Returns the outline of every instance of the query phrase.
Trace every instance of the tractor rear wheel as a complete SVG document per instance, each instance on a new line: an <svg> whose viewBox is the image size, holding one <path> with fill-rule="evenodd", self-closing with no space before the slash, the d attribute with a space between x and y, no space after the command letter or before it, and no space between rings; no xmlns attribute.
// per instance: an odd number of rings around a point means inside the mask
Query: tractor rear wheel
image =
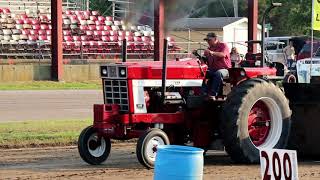
<svg viewBox="0 0 320 180"><path fill-rule="evenodd" d="M153 128L155 129L150 129L143 134L139 139L137 143L136 150L136 152L137 158L142 165L148 168L153 168L157 152L157 147L160 145L166 145L170 144L169 138L168 137L165 132L159 129Z"/></svg>
<svg viewBox="0 0 320 180"><path fill-rule="evenodd" d="M291 122L291 111L289 107L289 103L284 94L280 89L273 84L261 79L251 79L242 83L237 87L234 88L227 98L222 110L221 127L224 143L227 153L231 156L232 160L238 163L259 163L259 149L276 148L281 149L285 148L288 140Z"/></svg>
<svg viewBox="0 0 320 180"><path fill-rule="evenodd" d="M91 126L85 128L81 133L78 140L78 150L81 157L84 161L92 165L98 165L105 161L108 157L110 153L111 145L110 139L105 137L101 137L99 138L97 133L95 129Z"/></svg>

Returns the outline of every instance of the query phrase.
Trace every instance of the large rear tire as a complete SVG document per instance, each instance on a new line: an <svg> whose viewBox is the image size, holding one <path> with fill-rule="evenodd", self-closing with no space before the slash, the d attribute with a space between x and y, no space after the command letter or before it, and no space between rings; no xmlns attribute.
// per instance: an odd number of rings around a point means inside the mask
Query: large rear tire
<svg viewBox="0 0 320 180"><path fill-rule="evenodd" d="M227 98L222 110L221 127L225 147L232 160L238 163L259 163L259 149L270 148L275 148L282 149L286 147L289 136L291 121L291 111L289 107L289 103L284 94L280 89L273 84L261 79L251 79L242 83L237 87L234 88Z"/></svg>
<svg viewBox="0 0 320 180"><path fill-rule="evenodd" d="M156 158L157 150L157 146L162 145L169 145L170 143L169 139L165 132L159 129L153 128L155 129L150 129L143 134L139 139L137 143L136 149L136 153L138 161L144 166L150 169L154 167L154 163Z"/></svg>
<svg viewBox="0 0 320 180"><path fill-rule="evenodd" d="M86 128L81 132L81 133L78 140L78 150L81 157L84 161L92 165L98 165L104 162L108 157L110 153L111 147L111 143L109 138L103 137L99 138L95 129L91 126L90 126Z"/></svg>

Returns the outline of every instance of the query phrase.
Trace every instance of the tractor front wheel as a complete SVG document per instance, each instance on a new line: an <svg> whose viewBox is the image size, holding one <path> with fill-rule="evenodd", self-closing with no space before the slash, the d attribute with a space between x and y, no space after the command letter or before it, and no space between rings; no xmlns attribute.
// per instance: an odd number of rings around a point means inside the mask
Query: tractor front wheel
<svg viewBox="0 0 320 180"><path fill-rule="evenodd" d="M110 139L105 137L99 137L98 134L95 129L91 126L90 126L86 128L81 132L81 133L78 140L78 150L81 157L84 161L92 165L98 165L104 162L108 157L110 153L111 145Z"/></svg>
<svg viewBox="0 0 320 180"><path fill-rule="evenodd" d="M297 83L298 82L296 73L294 72L290 72L286 74L283 80L283 83Z"/></svg>
<svg viewBox="0 0 320 180"><path fill-rule="evenodd" d="M153 168L157 152L157 147L160 145L166 145L170 144L169 139L165 132L159 129L154 128L147 131L138 139L136 150L137 158L142 165L148 168Z"/></svg>
<svg viewBox="0 0 320 180"><path fill-rule="evenodd" d="M285 148L288 140L291 122L291 111L289 107L289 103L284 94L280 89L273 84L260 79L252 79L242 83L229 94L223 108L221 122L222 126L221 129L223 136L226 150L233 160L238 163L259 163L259 149L270 149L274 148L281 149Z"/></svg>

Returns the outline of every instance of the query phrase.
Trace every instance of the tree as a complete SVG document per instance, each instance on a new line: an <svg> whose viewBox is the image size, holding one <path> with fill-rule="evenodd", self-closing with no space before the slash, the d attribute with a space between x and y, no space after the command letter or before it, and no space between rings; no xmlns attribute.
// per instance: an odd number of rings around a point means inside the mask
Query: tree
<svg viewBox="0 0 320 180"><path fill-rule="evenodd" d="M311 0L274 0L274 2L281 2L284 6L276 8L271 12L266 20L267 23L271 23L274 29L270 32L272 36L291 35L310 35L311 23ZM198 13L196 17L218 17L233 16L233 4L231 0L215 0L210 2L210 4L204 12ZM271 2L271 0L259 0L259 23L262 23L262 17L264 12L267 7ZM247 0L241 0L238 5L239 9L239 17L247 17L248 9ZM315 32L315 36L320 35L320 32Z"/></svg>

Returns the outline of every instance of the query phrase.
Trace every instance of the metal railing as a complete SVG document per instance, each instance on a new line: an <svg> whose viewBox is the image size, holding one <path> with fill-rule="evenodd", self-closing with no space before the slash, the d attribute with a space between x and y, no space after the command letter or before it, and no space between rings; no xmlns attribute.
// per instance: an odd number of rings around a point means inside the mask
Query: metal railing
<svg viewBox="0 0 320 180"><path fill-rule="evenodd" d="M100 62L109 61L107 62L122 61L122 41L112 42L90 41L96 44L90 46L90 42L78 42L63 42L63 58L66 60L76 62L77 60L94 61ZM51 45L50 41L36 41L31 43L6 43L0 44L0 58L2 61L10 59L19 62L29 62L33 59L33 62L42 62L47 63L51 58ZM205 49L208 47L206 42L169 42L168 57L169 59L184 58L189 58L193 56L192 51L196 49ZM145 44L142 42L127 42L127 57L128 61L153 60L154 56L154 48L152 44ZM232 48L236 44L245 45L241 42L230 42L227 44L232 44Z"/></svg>
<svg viewBox="0 0 320 180"><path fill-rule="evenodd" d="M49 11L47 12L50 13L51 7L51 1L47 1L43 0L39 1L16 1L10 0L12 1L0 1L0 6L7 7L9 7L12 13L19 13L24 12L27 10L36 10L37 12L41 9L45 9ZM82 10L82 4L78 4L80 3L77 1L68 0L64 0L62 4L64 10L70 9L71 10ZM83 1L85 0L81 0Z"/></svg>

